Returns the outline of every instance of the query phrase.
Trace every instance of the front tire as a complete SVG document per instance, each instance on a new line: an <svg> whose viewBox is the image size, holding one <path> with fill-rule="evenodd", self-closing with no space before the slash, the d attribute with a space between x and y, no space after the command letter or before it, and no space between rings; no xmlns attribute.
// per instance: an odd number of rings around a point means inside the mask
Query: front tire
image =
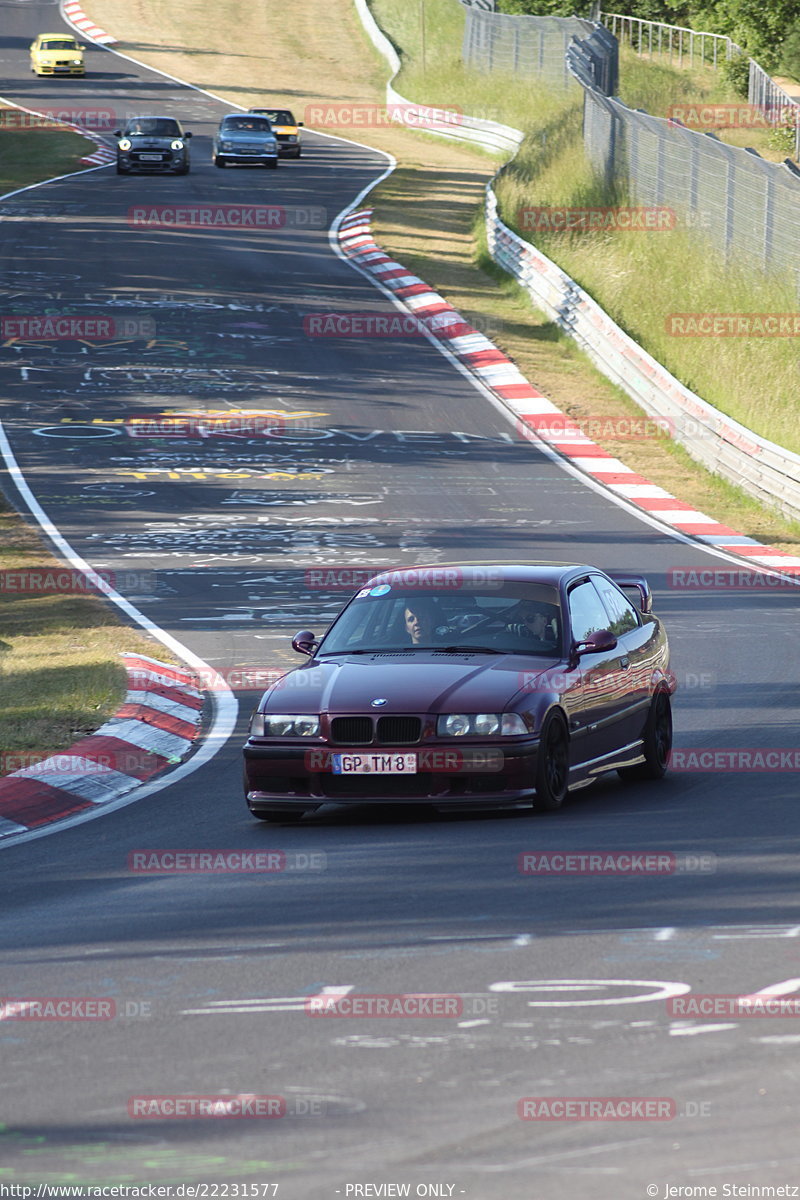
<svg viewBox="0 0 800 1200"><path fill-rule="evenodd" d="M560 712L553 711L546 719L542 730L536 772L536 795L533 808L553 811L559 809L567 796L569 776L569 741L566 723Z"/></svg>
<svg viewBox="0 0 800 1200"><path fill-rule="evenodd" d="M219 168L223 168L227 165L225 159L217 155L214 159L214 165Z"/></svg>
<svg viewBox="0 0 800 1200"><path fill-rule="evenodd" d="M621 779L628 781L657 780L662 778L666 773L672 746L673 728L670 695L661 689L653 698L645 726L643 741L644 762L628 767L622 768L617 772Z"/></svg>
<svg viewBox="0 0 800 1200"><path fill-rule="evenodd" d="M277 169L278 163L277 157L276 159L271 159L267 161L266 166L267 164L268 169Z"/></svg>

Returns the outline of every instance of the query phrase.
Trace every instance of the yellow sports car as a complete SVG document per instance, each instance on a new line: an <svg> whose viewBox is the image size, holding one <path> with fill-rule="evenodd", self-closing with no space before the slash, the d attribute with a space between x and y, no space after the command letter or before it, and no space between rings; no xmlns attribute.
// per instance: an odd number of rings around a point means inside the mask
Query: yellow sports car
<svg viewBox="0 0 800 1200"><path fill-rule="evenodd" d="M30 47L31 70L38 76L62 75L71 76L84 76L85 70L83 55L83 47L72 35L61 33L45 33L39 35Z"/></svg>
<svg viewBox="0 0 800 1200"><path fill-rule="evenodd" d="M265 116L271 123L273 132L277 138L280 156L299 158L301 154L301 136L298 128L303 126L303 121L296 122L292 111L272 108L251 108L249 112Z"/></svg>

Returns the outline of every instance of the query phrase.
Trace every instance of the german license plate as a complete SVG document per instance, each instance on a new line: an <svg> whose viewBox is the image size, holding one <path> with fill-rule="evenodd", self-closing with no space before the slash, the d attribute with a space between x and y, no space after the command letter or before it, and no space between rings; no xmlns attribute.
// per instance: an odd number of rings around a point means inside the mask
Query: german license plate
<svg viewBox="0 0 800 1200"><path fill-rule="evenodd" d="M343 774L415 774L417 770L417 761L415 752L389 754L376 752L332 754L332 773Z"/></svg>
<svg viewBox="0 0 800 1200"><path fill-rule="evenodd" d="M139 157L141 161L161 161L163 156L159 153L140 153Z"/></svg>

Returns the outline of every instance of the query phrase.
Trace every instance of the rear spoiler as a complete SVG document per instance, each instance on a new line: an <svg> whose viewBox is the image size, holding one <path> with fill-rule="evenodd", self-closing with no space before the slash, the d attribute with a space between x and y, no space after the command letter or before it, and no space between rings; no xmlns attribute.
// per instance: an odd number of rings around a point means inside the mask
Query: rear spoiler
<svg viewBox="0 0 800 1200"><path fill-rule="evenodd" d="M635 590L638 594L639 608L644 615L652 612L652 594L647 580L642 575L635 575L623 572L606 571L605 573L623 590Z"/></svg>

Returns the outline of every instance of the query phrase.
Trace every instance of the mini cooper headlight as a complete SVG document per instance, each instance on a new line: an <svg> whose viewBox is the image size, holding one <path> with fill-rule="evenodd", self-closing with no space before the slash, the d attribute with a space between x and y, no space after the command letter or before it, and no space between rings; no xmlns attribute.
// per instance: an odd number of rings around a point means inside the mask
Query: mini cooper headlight
<svg viewBox="0 0 800 1200"><path fill-rule="evenodd" d="M127 138L122 138L119 143L119 149L123 151L129 151L132 147L132 142Z"/></svg>
<svg viewBox="0 0 800 1200"><path fill-rule="evenodd" d="M299 714L284 714L260 713L253 713L250 728L250 733L255 736L280 737L319 737L320 727L319 717L313 715Z"/></svg>
<svg viewBox="0 0 800 1200"><path fill-rule="evenodd" d="M176 139L171 142L171 150L178 150L183 149L184 145L183 141L179 139Z"/></svg>

